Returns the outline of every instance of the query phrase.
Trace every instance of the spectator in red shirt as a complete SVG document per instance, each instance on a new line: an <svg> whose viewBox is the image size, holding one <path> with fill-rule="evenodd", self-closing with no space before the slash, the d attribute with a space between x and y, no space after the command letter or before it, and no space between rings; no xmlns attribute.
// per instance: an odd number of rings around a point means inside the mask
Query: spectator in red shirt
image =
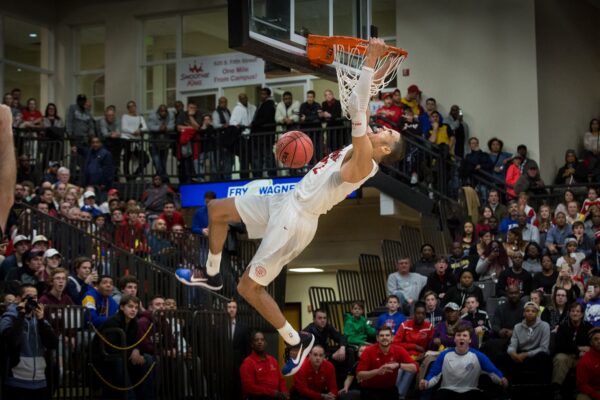
<svg viewBox="0 0 600 400"><path fill-rule="evenodd" d="M308 357L294 378L294 386L292 390L292 399L297 400L335 400L338 394L335 369L332 363L325 359L325 351L323 347L319 345L314 345Z"/></svg>
<svg viewBox="0 0 600 400"><path fill-rule="evenodd" d="M398 400L398 392L396 386L396 382L400 371L406 371L414 376L418 371L418 365L404 349L400 346L392 346L392 332L389 327L385 326L379 329L377 336L377 343L366 348L362 354L360 361L357 368L357 376L361 385L361 399L368 400Z"/></svg>
<svg viewBox="0 0 600 400"><path fill-rule="evenodd" d="M590 341L590 348L581 358L577 364L576 373L577 389L579 393L576 400L587 400L589 399L600 400L600 379L597 378L600 376L600 328L594 328L589 331Z"/></svg>
<svg viewBox="0 0 600 400"><path fill-rule="evenodd" d="M38 128L42 127L43 116L41 112L37 108L37 102L35 98L30 98L27 102L27 108L23 111L22 116L22 123L20 127L25 128Z"/></svg>
<svg viewBox="0 0 600 400"><path fill-rule="evenodd" d="M174 202L170 200L166 200L163 207L163 212L159 215L159 219L163 219L167 224L167 231L171 231L174 225L180 225L185 227L185 223L182 215L180 212L176 211L176 207Z"/></svg>
<svg viewBox="0 0 600 400"><path fill-rule="evenodd" d="M386 126L385 127L398 130L399 128L399 123L403 113L402 108L394 104L393 99L393 92L389 92L384 95L383 99L385 104L376 111L376 123Z"/></svg>
<svg viewBox="0 0 600 400"><path fill-rule="evenodd" d="M262 332L258 331L253 334L251 347L252 352L243 362L240 368L240 374L244 399L253 400L290 399L283 376L279 369L278 363L276 359L265 352L267 343Z"/></svg>
<svg viewBox="0 0 600 400"><path fill-rule="evenodd" d="M414 309L414 314L413 318L405 321L399 327L393 340L393 344L404 348L414 359L421 357L430 345L434 332L432 324L426 320L426 305L422 302L416 302Z"/></svg>

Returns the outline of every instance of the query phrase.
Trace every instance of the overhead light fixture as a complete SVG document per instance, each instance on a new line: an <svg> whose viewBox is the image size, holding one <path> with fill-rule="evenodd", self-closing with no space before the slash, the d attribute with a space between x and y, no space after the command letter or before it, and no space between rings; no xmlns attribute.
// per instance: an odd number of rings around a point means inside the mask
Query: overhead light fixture
<svg viewBox="0 0 600 400"><path fill-rule="evenodd" d="M317 273L324 272L324 270L320 268L317 268L308 267L304 268L290 268L289 270L290 272L303 273Z"/></svg>
<svg viewBox="0 0 600 400"><path fill-rule="evenodd" d="M34 32L30 33L29 32L29 37L32 38L37 38L38 36L38 34Z"/></svg>
<svg viewBox="0 0 600 400"><path fill-rule="evenodd" d="M17 72L22 72L22 69L21 68L17 68Z"/></svg>

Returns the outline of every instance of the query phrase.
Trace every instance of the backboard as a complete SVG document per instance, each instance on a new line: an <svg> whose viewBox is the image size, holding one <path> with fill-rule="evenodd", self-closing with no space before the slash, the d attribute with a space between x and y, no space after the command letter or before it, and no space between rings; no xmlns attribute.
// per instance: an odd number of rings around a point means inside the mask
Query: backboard
<svg viewBox="0 0 600 400"><path fill-rule="evenodd" d="M380 10L381 18L391 19L386 25L395 24L395 0L228 0L229 48L254 55L272 63L332 80L336 79L335 68L329 65L318 67L311 66L306 57L306 37L309 33L329 36L338 35L365 38L372 36L379 36L372 20L373 10ZM389 37L395 41L395 27L394 36Z"/></svg>

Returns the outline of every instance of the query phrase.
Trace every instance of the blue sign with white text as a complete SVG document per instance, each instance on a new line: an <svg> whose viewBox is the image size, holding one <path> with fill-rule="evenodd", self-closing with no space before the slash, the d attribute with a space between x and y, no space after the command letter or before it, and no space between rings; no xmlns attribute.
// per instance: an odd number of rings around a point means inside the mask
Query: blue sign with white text
<svg viewBox="0 0 600 400"><path fill-rule="evenodd" d="M204 196L206 192L211 191L216 193L217 198L236 197L248 194L263 195L273 195L282 193L286 193L293 190L302 177L282 177L282 178L247 180L243 180L220 182L211 182L195 184L180 185L179 190L180 190L182 207L196 207L204 204ZM355 199L358 195L356 191L347 196Z"/></svg>

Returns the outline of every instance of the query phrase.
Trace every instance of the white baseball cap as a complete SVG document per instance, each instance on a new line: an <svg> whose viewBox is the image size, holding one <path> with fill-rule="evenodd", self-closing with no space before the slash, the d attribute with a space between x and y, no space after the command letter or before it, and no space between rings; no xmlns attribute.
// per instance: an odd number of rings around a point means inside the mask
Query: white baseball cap
<svg viewBox="0 0 600 400"><path fill-rule="evenodd" d="M57 249L51 248L47 250L46 250L44 254L44 258L49 258L53 257L57 255L61 257L63 256L56 250Z"/></svg>
<svg viewBox="0 0 600 400"><path fill-rule="evenodd" d="M35 244L39 242L49 242L49 240L43 235L38 235L36 236L35 236L32 242L32 244Z"/></svg>
<svg viewBox="0 0 600 400"><path fill-rule="evenodd" d="M86 191L83 196L85 200L86 199L92 197L96 197L95 193L91 191Z"/></svg>
<svg viewBox="0 0 600 400"><path fill-rule="evenodd" d="M28 237L24 235L18 235L14 238L13 243L14 246L20 242L25 241L30 241L29 237Z"/></svg>

